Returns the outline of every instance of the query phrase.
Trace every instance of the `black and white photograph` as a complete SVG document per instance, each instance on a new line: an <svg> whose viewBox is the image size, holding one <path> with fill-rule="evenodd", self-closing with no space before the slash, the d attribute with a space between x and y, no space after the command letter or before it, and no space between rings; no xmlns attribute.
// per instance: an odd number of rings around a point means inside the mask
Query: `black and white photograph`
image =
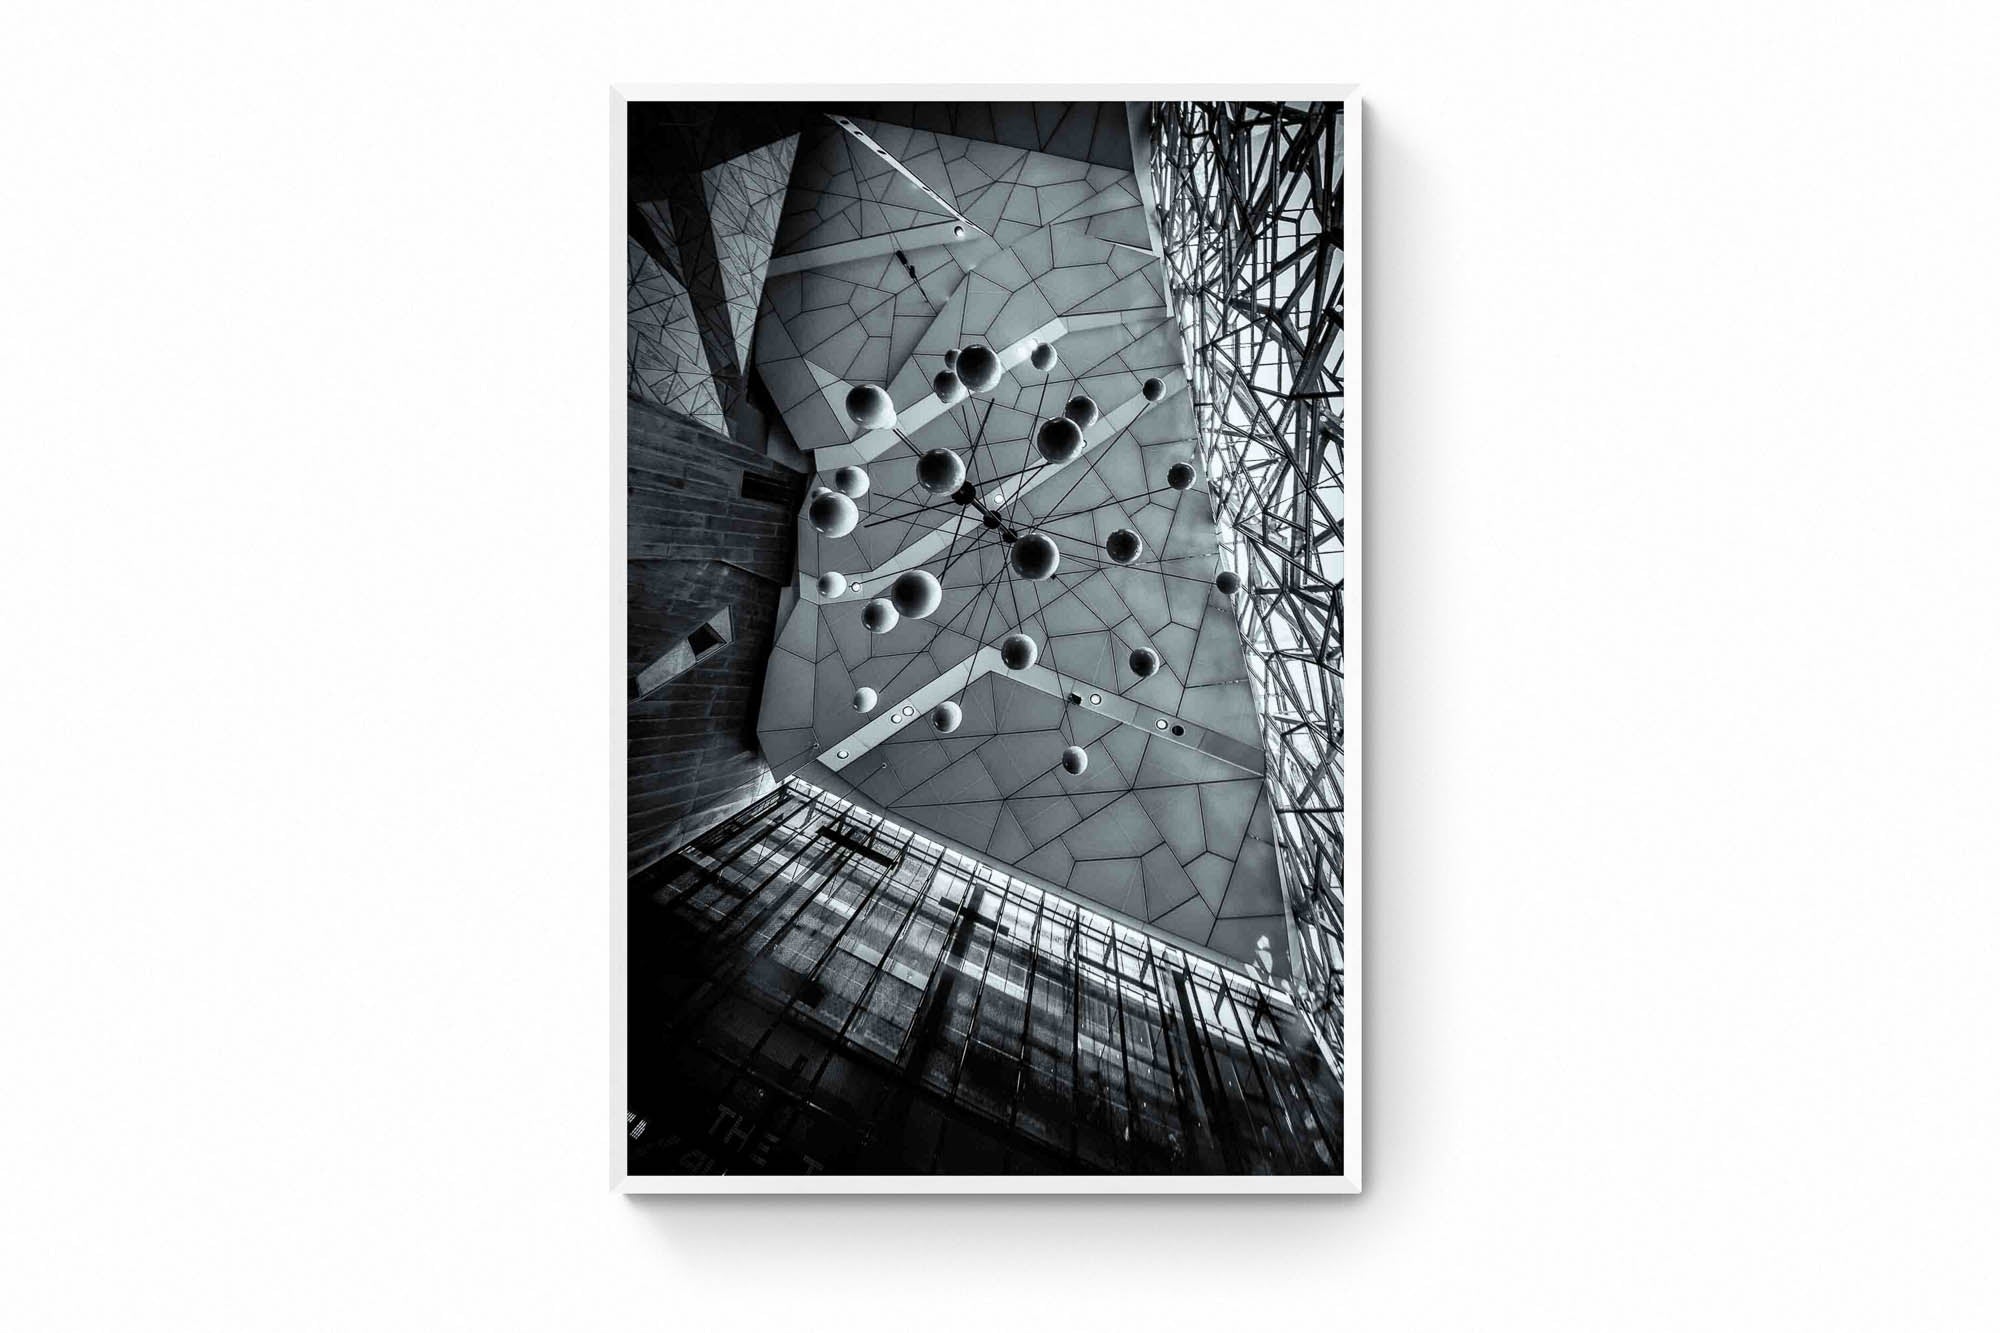
<svg viewBox="0 0 2000 1333"><path fill-rule="evenodd" d="M1341 97L1255 101L630 101L626 108L627 807L625 1153L643 1186L684 1176L1291 1178L1355 1189L1347 843L1351 467L1357 451L1348 399L1354 110Z"/></svg>

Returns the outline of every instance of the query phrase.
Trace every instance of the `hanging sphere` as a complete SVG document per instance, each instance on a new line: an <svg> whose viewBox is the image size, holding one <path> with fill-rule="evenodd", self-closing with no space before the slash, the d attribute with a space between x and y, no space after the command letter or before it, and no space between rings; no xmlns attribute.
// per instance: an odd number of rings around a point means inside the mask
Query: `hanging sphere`
<svg viewBox="0 0 2000 1333"><path fill-rule="evenodd" d="M1184 491L1190 487L1195 479L1195 469L1187 462L1177 462L1170 467L1167 474L1168 485L1174 489Z"/></svg>
<svg viewBox="0 0 2000 1333"><path fill-rule="evenodd" d="M1086 394L1078 394L1070 399L1064 408L1064 416L1075 423L1079 428L1087 429L1099 418L1099 410L1093 398Z"/></svg>
<svg viewBox="0 0 2000 1333"><path fill-rule="evenodd" d="M1235 571L1226 569L1218 573L1215 582L1217 588L1226 595L1233 596L1239 589L1241 585L1241 578Z"/></svg>
<svg viewBox="0 0 2000 1333"><path fill-rule="evenodd" d="M1075 457L1083 443L1083 435L1076 422L1067 417L1057 417L1044 422L1037 432L1036 447L1041 456L1050 463L1061 464Z"/></svg>
<svg viewBox="0 0 2000 1333"><path fill-rule="evenodd" d="M863 686L856 689L852 698L853 707L856 711L864 713L871 712L876 706L878 699L877 692L872 688Z"/></svg>
<svg viewBox="0 0 2000 1333"><path fill-rule="evenodd" d="M817 581L817 589L824 598L833 599L841 597L847 589L847 581L844 575L838 571L828 571L820 576Z"/></svg>
<svg viewBox="0 0 2000 1333"><path fill-rule="evenodd" d="M998 356L989 348L981 344L970 344L961 351L955 369L968 390L974 393L984 393L998 384L1003 372Z"/></svg>
<svg viewBox="0 0 2000 1333"><path fill-rule="evenodd" d="M931 724L939 733L949 733L957 730L962 721L962 708L954 701L947 700L938 704L930 713Z"/></svg>
<svg viewBox="0 0 2000 1333"><path fill-rule="evenodd" d="M847 413L857 426L865 430L871 430L894 426L897 419L896 411L888 393L880 385L862 384L851 388L845 399Z"/></svg>
<svg viewBox="0 0 2000 1333"><path fill-rule="evenodd" d="M944 355L944 369L955 371L958 363L959 353L957 349L950 349Z"/></svg>
<svg viewBox="0 0 2000 1333"><path fill-rule="evenodd" d="M1133 650L1129 656L1128 662L1133 673L1141 679L1149 678L1159 670L1160 660L1157 653L1149 647L1141 647Z"/></svg>
<svg viewBox="0 0 2000 1333"><path fill-rule="evenodd" d="M1088 755L1082 747L1071 745L1064 749L1061 756L1062 767L1072 775L1080 775L1086 771L1088 764Z"/></svg>
<svg viewBox="0 0 2000 1333"><path fill-rule="evenodd" d="M946 369L939 372L932 380L934 393L945 406L951 406L965 399L967 394L964 384L952 370Z"/></svg>
<svg viewBox="0 0 2000 1333"><path fill-rule="evenodd" d="M1015 573L1032 581L1046 580L1056 572L1060 561L1060 552L1054 540L1042 533L1029 533L1013 543L1010 553L1010 560Z"/></svg>
<svg viewBox="0 0 2000 1333"><path fill-rule="evenodd" d="M837 469L834 475L834 489L851 498L858 499L866 495L870 487L870 480L865 468L849 465Z"/></svg>
<svg viewBox="0 0 2000 1333"><path fill-rule="evenodd" d="M829 491L812 500L808 508L808 520L821 537L840 538L853 531L859 521L859 512L852 499L835 491Z"/></svg>
<svg viewBox="0 0 2000 1333"><path fill-rule="evenodd" d="M822 484L816 484L810 488L808 496L809 501L818 499L822 495L832 493L832 488Z"/></svg>
<svg viewBox="0 0 2000 1333"><path fill-rule="evenodd" d="M1165 393L1164 381L1157 377L1150 377L1143 382L1142 389L1143 395L1148 402L1157 402L1161 400Z"/></svg>
<svg viewBox="0 0 2000 1333"><path fill-rule="evenodd" d="M1034 640L1025 634L1016 632L1006 635L1000 645L1001 661L1009 670L1018 671L1024 670L1034 665L1038 658L1038 648Z"/></svg>
<svg viewBox="0 0 2000 1333"><path fill-rule="evenodd" d="M965 465L958 455L946 449L933 449L925 452L919 459L917 473L920 484L931 493L947 493L956 489L965 478Z"/></svg>
<svg viewBox="0 0 2000 1333"><path fill-rule="evenodd" d="M878 597L869 601L864 608L863 621L865 628L874 634L884 634L894 629L898 623L900 618L895 606L886 598Z"/></svg>
<svg viewBox="0 0 2000 1333"><path fill-rule="evenodd" d="M1139 558L1142 550L1142 542L1138 532L1128 528L1118 528L1106 539L1105 550L1110 559L1120 565L1129 565Z"/></svg>
<svg viewBox="0 0 2000 1333"><path fill-rule="evenodd" d="M941 602L942 590L938 578L926 570L912 570L897 576L891 585L889 596L897 611L903 616L921 619L933 613Z"/></svg>
<svg viewBox="0 0 2000 1333"><path fill-rule="evenodd" d="M1030 354L1030 362L1037 371L1047 371L1057 364L1058 356L1056 349L1045 341L1037 344Z"/></svg>

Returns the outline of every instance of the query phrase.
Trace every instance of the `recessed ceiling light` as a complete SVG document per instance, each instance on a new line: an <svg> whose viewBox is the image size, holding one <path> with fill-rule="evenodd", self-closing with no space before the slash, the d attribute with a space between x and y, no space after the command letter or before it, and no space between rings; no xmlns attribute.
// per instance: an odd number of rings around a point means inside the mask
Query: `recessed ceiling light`
<svg viewBox="0 0 2000 1333"><path fill-rule="evenodd" d="M1090 702L1093 704L1101 704L1102 700L1102 696L1094 692L1090 697Z"/></svg>
<svg viewBox="0 0 2000 1333"><path fill-rule="evenodd" d="M844 749L837 752L837 758L845 759L849 757L849 751Z"/></svg>
<svg viewBox="0 0 2000 1333"><path fill-rule="evenodd" d="M914 707L906 704L902 711L903 716L914 716Z"/></svg>
<svg viewBox="0 0 2000 1333"><path fill-rule="evenodd" d="M1169 724L1165 719L1161 719L1156 722L1156 728L1162 730L1166 730Z"/></svg>

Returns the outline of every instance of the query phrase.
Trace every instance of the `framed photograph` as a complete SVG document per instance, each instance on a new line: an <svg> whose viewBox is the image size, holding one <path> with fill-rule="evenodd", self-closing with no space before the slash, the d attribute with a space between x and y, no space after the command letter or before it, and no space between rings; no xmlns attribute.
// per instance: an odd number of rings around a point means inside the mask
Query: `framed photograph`
<svg viewBox="0 0 2000 1333"><path fill-rule="evenodd" d="M1360 1188L1359 506L1359 106L1348 89L671 89L614 91L614 447L624 459L614 724L625 738L614 834L626 873L613 890L613 1183L624 1191L1356 1191Z"/></svg>

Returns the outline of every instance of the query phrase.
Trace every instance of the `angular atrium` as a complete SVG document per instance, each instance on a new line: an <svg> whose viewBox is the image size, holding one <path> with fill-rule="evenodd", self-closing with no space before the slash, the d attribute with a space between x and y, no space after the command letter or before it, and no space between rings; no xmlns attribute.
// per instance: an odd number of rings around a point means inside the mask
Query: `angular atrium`
<svg viewBox="0 0 2000 1333"><path fill-rule="evenodd" d="M627 1135L632 1175L1344 1174L1344 115L1340 103L640 103L627 121L628 654Z"/></svg>

